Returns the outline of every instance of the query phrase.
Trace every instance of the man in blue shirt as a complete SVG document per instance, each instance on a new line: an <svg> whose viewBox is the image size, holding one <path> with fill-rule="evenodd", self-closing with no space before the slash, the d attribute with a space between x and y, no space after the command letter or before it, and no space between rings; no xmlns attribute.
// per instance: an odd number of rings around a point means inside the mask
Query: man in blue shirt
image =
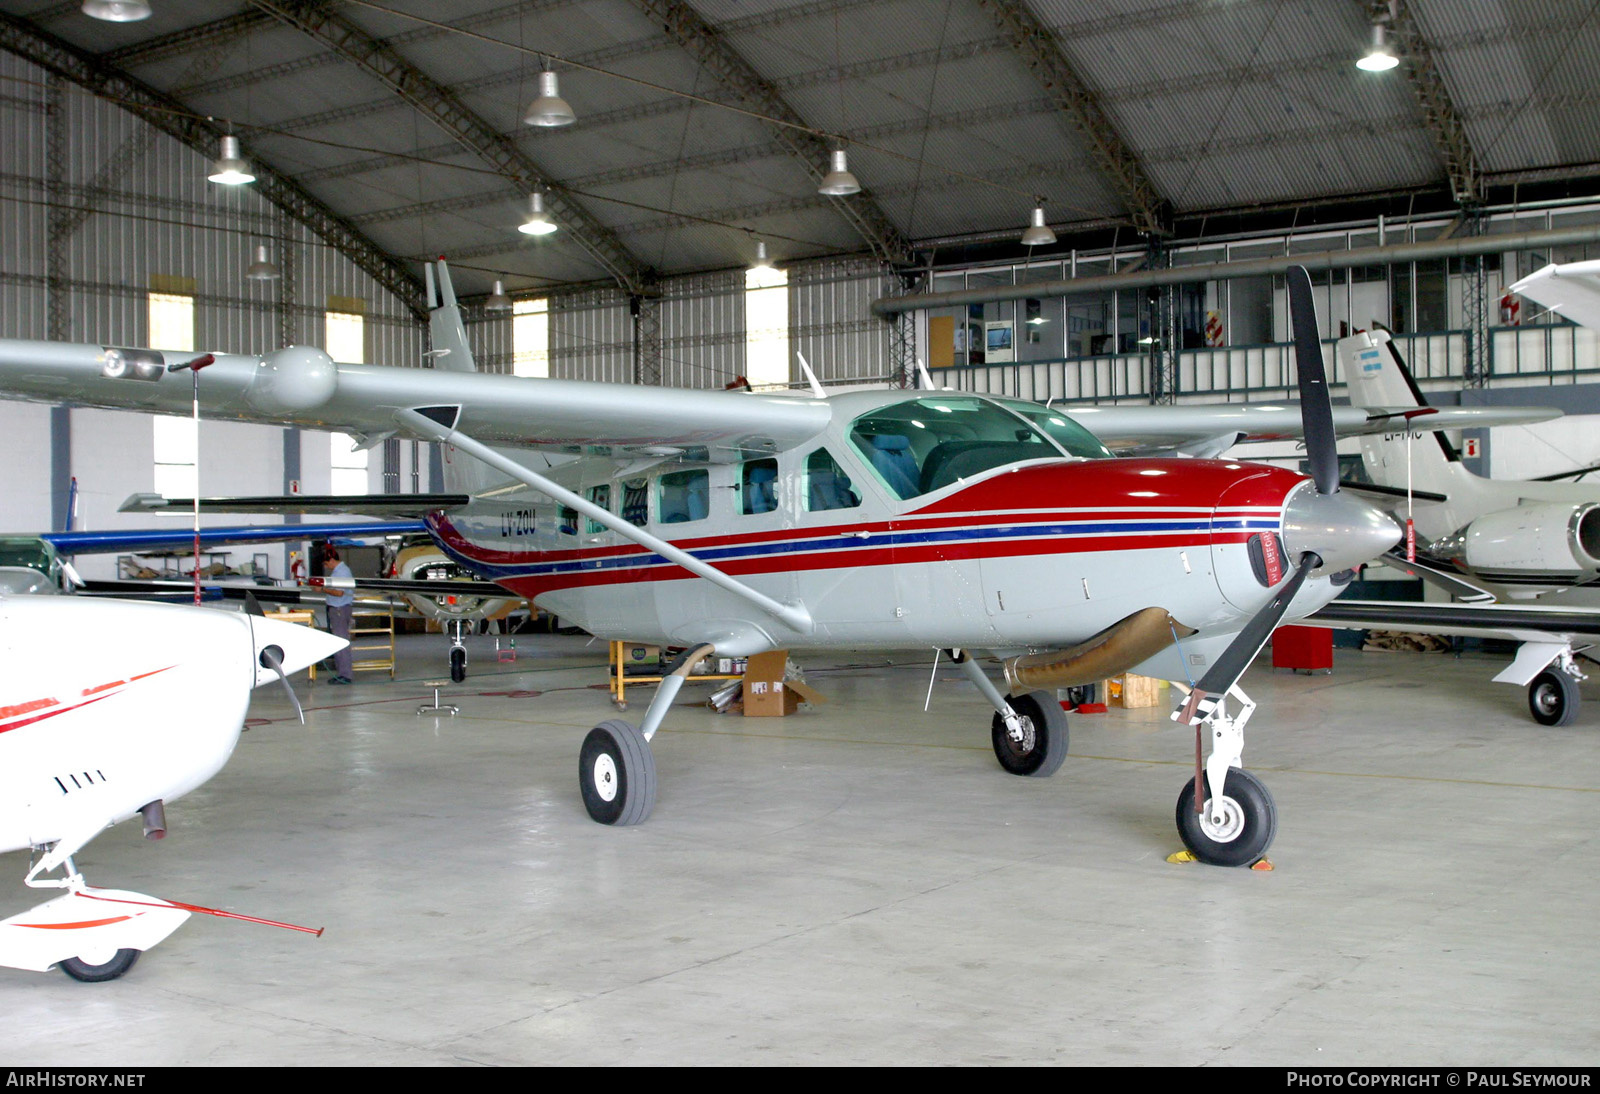
<svg viewBox="0 0 1600 1094"><path fill-rule="evenodd" d="M352 572L332 543L325 545L324 556L325 580L330 589L325 604L329 631L336 636L349 640L352 626L353 606ZM352 655L348 644L334 655L335 675L328 681L335 686L352 684ZM346 582L341 588L337 582Z"/></svg>

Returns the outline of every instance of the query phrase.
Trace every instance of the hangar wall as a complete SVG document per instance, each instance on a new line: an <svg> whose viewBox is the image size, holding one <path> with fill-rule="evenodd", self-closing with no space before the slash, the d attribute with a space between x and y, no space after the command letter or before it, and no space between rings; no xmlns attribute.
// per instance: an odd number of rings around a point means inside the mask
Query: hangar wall
<svg viewBox="0 0 1600 1094"><path fill-rule="evenodd" d="M407 309L360 269L247 188L208 183L205 158L126 112L1 51L0 138L8 152L0 178L0 336L139 346L150 344L147 297L153 287L183 285L195 299L195 345L230 352L257 352L289 341L321 345L330 295L364 303L367 360L419 364L426 336ZM52 528L61 509L69 476L79 479L79 528L148 527L156 518L114 512L127 494L153 489L153 429L147 415L73 409L53 426L49 407L0 401L0 426L9 438L15 474L0 498L0 532L30 532ZM327 434L206 421L199 444L202 493L277 494L286 489L285 433L298 438L302 490L328 491L332 447ZM257 243L266 243L286 277L259 283L243 277ZM112 577L115 559L85 557L77 567L88 577ZM371 490L383 490L382 459L369 459ZM273 574L283 574L286 547L269 549ZM202 517L210 524L240 523L237 517ZM53 446L68 454L67 467L52 459Z"/></svg>

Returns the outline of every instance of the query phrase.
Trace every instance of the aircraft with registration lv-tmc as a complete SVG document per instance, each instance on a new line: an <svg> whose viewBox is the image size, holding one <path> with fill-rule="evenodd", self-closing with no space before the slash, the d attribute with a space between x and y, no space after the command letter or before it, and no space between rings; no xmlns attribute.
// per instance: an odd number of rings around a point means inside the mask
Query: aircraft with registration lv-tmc
<svg viewBox="0 0 1600 1094"><path fill-rule="evenodd" d="M1288 278L1299 365L1300 411L1194 407L1187 423L1163 415L1160 427L1205 447L1249 435L1304 435L1312 476L1234 460L1119 458L1069 414L1032 403L955 392L851 391L824 398L655 388L477 374L444 262L427 268L432 369L336 364L319 350L294 346L256 357L218 354L198 383L205 413L225 418L442 442L450 492L425 518L435 541L462 565L601 637L683 646L639 725L603 720L583 740L578 761L583 802L594 820L619 826L645 821L658 794L652 742L686 676L703 658L798 648L949 648L990 706L993 750L1005 770L1024 777L1053 774L1066 756L1069 728L1054 691L1129 671L1194 685L1176 718L1196 728L1196 775L1180 793L1175 817L1183 841L1201 861L1236 866L1258 862L1274 836L1278 812L1265 786L1241 766L1245 725L1254 707L1236 684L1277 623L1304 617L1334 598L1353 568L1393 547L1400 533L1391 517L1338 486L1335 419L1381 428L1382 411L1330 407L1308 275L1298 268ZM4 340L0 345L0 396L177 414L190 408L190 381L173 383L159 351ZM1000 659L998 682L970 650ZM1116 414L1086 418L1116 436Z"/></svg>

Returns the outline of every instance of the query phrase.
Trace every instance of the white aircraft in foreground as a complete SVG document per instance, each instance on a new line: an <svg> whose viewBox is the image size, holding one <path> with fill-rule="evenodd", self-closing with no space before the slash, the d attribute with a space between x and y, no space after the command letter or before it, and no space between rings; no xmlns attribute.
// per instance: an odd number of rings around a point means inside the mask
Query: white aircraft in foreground
<svg viewBox="0 0 1600 1094"><path fill-rule="evenodd" d="M200 402L210 416L443 442L449 488L470 500L427 515L431 535L453 559L598 636L684 646L639 726L612 718L594 727L580 748L580 787L588 813L603 824L638 824L650 814L658 790L651 741L688 673L701 659L794 648L942 648L991 651L1001 658L1006 695L970 655L962 669L994 710L990 737L1001 766L1016 775L1051 775L1065 759L1069 731L1054 690L1130 671L1195 685L1179 715L1212 750L1178 798L1178 831L1199 860L1242 866L1259 860L1276 831L1276 807L1264 786L1240 766L1244 724L1254 707L1235 684L1280 620L1301 618L1332 599L1351 568L1391 548L1400 533L1391 518L1338 487L1335 437L1308 275L1291 272L1291 310L1299 343L1301 415L1313 477L1227 459L1112 459L1102 442L1066 414L1033 403L948 392L848 392L824 400L477 374L444 263L428 268L433 370L337 364L317 349L293 346L258 357L218 355L199 381ZM179 414L191 407L191 380L173 380L159 351L0 340L0 395ZM1200 437L1219 435L1210 408L1198 408Z"/></svg>
<svg viewBox="0 0 1600 1094"><path fill-rule="evenodd" d="M1577 714L1582 678L1575 654L1600 638L1600 487L1595 484L1486 479L1469 471L1442 432L1386 331L1361 332L1339 341L1336 350L1353 399L1380 401L1405 410L1394 418L1396 432L1361 438L1363 461L1369 476L1402 514L1408 493L1419 542L1415 564L1397 552L1388 560L1440 585L1466 604L1336 601L1309 622L1505 639L1521 642L1513 662L1493 679L1526 687L1531 715L1543 725L1567 725Z"/></svg>
<svg viewBox="0 0 1600 1094"><path fill-rule="evenodd" d="M55 596L0 595L0 645L6 672L0 675L0 851L42 849L25 876L29 887L65 889L64 895L0 922L0 965L43 972L54 966L79 981L105 981L123 975L144 951L168 937L191 914L187 907L136 892L89 887L72 858L103 829L141 814L147 838L165 836L165 806L204 783L225 765L238 739L252 690L325 658L345 645L345 640L309 628L251 615L201 608Z"/></svg>

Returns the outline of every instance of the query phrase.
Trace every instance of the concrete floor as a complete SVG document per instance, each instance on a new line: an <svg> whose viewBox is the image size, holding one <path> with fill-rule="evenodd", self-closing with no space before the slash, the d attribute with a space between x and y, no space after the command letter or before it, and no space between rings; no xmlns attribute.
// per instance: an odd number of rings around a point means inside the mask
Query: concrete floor
<svg viewBox="0 0 1600 1094"><path fill-rule="evenodd" d="M439 672L440 640L408 639L400 681L313 688L308 727L295 725L275 687L258 691L252 727L223 773L169 810L170 838L148 845L132 823L104 835L78 859L91 882L327 928L323 938L198 915L111 985L0 968L0 1058L10 1065L357 1064L1592 1064L1600 1059L1593 912L1600 900L1600 704L1563 730L1532 724L1520 689L1489 683L1493 659L1341 652L1331 678L1251 671L1245 686L1261 702L1244 755L1275 795L1282 819L1269 873L1172 864L1174 801L1187 776L1192 739L1157 709L1072 718L1072 757L1052 780L1006 776L990 754L988 709L957 673L940 671L932 714L922 714L928 654L804 657L809 679L833 701L785 719L716 716L702 705L710 685L688 687L654 746L662 781L655 815L642 827L611 830L588 820L577 791L576 756L585 731L614 712L599 684L604 648L553 636L521 639L514 666L476 652L476 675L453 691L460 717L415 716L424 680ZM0 856L0 916L29 907L25 854Z"/></svg>

